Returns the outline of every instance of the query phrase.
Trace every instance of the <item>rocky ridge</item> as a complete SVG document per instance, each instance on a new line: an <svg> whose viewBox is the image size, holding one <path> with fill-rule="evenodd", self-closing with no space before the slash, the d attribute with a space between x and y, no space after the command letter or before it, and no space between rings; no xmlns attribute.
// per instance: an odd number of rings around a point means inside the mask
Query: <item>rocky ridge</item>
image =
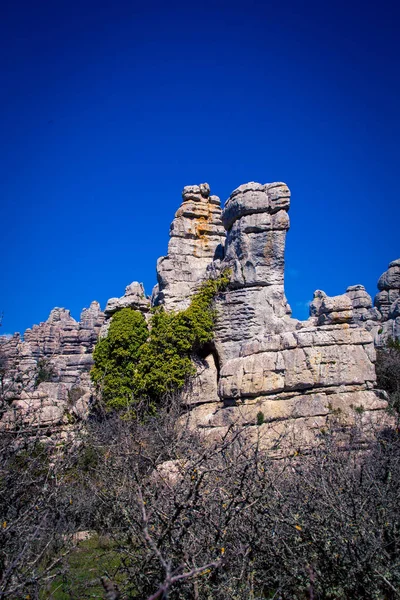
<svg viewBox="0 0 400 600"><path fill-rule="evenodd" d="M212 267L218 271L228 267L232 274L230 288L217 299L218 316L215 337L214 359L219 368L219 377L215 384L219 401L210 400L217 395L211 392L209 403L205 397L189 412L189 426L200 428L206 435L217 436L224 435L233 423L247 427L248 436L262 436L264 444L272 448L278 442L283 448L282 433L290 429L290 446L294 434L299 445L315 440L339 414L342 424L350 427L362 412L362 419L371 423L382 418L382 411L387 405L384 394L375 389L375 351L372 335L355 322L353 303L349 295L329 297L322 291L315 292L310 308L310 318L303 322L291 318L284 292L284 260L285 238L289 225L288 215L290 192L285 184L277 183L264 185L252 183L240 187L232 193L225 206L222 217L227 233L223 259Z"/></svg>
<svg viewBox="0 0 400 600"><path fill-rule="evenodd" d="M0 423L10 426L22 419L25 425L45 427L49 425L56 427L68 425L77 418L86 418L92 392L89 376L89 371L93 363L93 350L104 321L104 315L98 302L93 301L88 309L83 309L78 323L65 308L54 308L46 321L25 331L23 339L16 333L11 339L0 336L0 346L1 358L6 376L3 380L3 395L8 403L13 406L13 411L6 411Z"/></svg>
<svg viewBox="0 0 400 600"><path fill-rule="evenodd" d="M171 225L168 254L157 261L157 283L150 301L140 283L129 284L121 298L110 298L103 314L96 302L83 311L79 323L64 309L54 309L46 322L27 330L22 339L16 334L11 340L0 338L0 350L18 377L8 396L16 410L41 424L53 422L65 426L72 417L85 418L92 394L89 378L94 345L99 335L106 335L111 320L116 311L128 306L141 311L147 318L151 306L162 305L168 310L177 310L187 307L191 297L203 280L228 268L231 274L230 286L216 299L217 319L214 343L201 356L193 357L198 373L181 399L188 409L183 421L212 438L223 435L233 423L246 428L249 437L262 437L266 446L281 448L314 443L332 421L339 418L344 428L350 427L357 419L373 424L382 418L387 404L384 394L375 389L375 344L382 344L388 336L400 337L400 260L393 261L379 280L375 305L362 285L350 286L344 295L330 297L318 289L310 305L310 318L304 322L293 319L284 292L284 262L285 240L289 225L290 192L285 183L261 184L252 182L235 189L221 211L219 197L211 196L208 184L184 187L182 202ZM35 385L38 367L44 359L51 365L51 380Z"/></svg>

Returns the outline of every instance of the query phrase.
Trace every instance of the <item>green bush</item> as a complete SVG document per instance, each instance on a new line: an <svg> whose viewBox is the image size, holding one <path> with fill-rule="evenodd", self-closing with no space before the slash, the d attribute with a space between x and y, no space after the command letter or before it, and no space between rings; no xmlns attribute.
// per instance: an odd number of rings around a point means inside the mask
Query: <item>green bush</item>
<svg viewBox="0 0 400 600"><path fill-rule="evenodd" d="M39 384L43 382L51 382L57 375L54 367L48 359L40 358L37 363L35 382L35 387L38 387Z"/></svg>
<svg viewBox="0 0 400 600"><path fill-rule="evenodd" d="M94 352L94 366L91 372L91 377L107 409L120 408L126 408L132 403L134 392L135 373L140 356L139 351L147 339L149 333L145 319L141 312L129 308L125 308L115 314L110 325L107 337L100 340L96 345Z"/></svg>
<svg viewBox="0 0 400 600"><path fill-rule="evenodd" d="M261 411L260 410L257 414L257 425L260 426L265 422L265 416L263 412Z"/></svg>
<svg viewBox="0 0 400 600"><path fill-rule="evenodd" d="M178 312L166 312L162 306L154 309L148 328L143 315L139 312L129 308L122 309L112 319L107 337L99 341L94 352L94 366L91 373L92 379L101 395L107 410L132 408L132 405L143 399L147 401L147 410L153 412L158 402L166 395L181 390L195 371L191 357L206 344L212 341L216 315L213 305L213 301L217 293L225 288L229 281L229 272L225 271L219 278L207 280L193 297L188 308Z"/></svg>

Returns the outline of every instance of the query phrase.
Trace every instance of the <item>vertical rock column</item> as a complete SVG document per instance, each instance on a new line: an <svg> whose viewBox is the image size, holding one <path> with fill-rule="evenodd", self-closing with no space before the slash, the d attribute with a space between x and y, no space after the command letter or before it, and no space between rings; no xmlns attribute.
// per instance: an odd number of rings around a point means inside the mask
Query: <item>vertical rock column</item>
<svg viewBox="0 0 400 600"><path fill-rule="evenodd" d="M374 304L382 315L382 323L377 332L375 341L378 346L385 344L388 338L400 339L400 258L390 263L387 271L382 274L378 282L378 287L379 291L375 298Z"/></svg>
<svg viewBox="0 0 400 600"><path fill-rule="evenodd" d="M287 213L290 203L290 191L284 183L261 184L257 183L249 183L240 186L232 193L225 206L222 218L227 234L224 259L221 267L231 269L231 289L218 301L219 313L216 337L216 345L222 364L227 360L241 355L244 346L251 344L254 349L270 335L294 328L296 322L290 319L291 312L284 293L284 257L286 233L289 228L289 218Z"/></svg>
<svg viewBox="0 0 400 600"><path fill-rule="evenodd" d="M220 199L216 196L210 195L210 187L207 183L196 186L188 186L184 188L182 193L183 201L175 216L170 228L170 239L168 247L168 255L159 259L157 263L157 274L158 284L153 292L152 305L162 304L169 310L180 310L187 307L190 301L190 297L197 289L201 281L205 279L207 267L216 258L222 258L222 247L225 240L225 232L221 219Z"/></svg>

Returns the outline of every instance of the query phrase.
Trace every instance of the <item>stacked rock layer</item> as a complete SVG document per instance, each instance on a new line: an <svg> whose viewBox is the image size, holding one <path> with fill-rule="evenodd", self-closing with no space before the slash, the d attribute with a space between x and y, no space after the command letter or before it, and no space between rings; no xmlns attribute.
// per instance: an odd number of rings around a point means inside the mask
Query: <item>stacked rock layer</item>
<svg viewBox="0 0 400 600"><path fill-rule="evenodd" d="M215 393L209 393L210 402L204 395L201 403L191 407L188 424L212 436L224 435L233 423L246 427L248 435L260 437L265 446L274 447L279 439L281 448L285 445L281 438L285 427L289 446L313 442L337 415L346 426L353 425L362 413L362 419L372 422L384 418L383 411L387 405L384 394L375 390L375 352L372 335L354 323L354 309L349 295L330 297L318 290L311 305L309 321L301 322L291 318L284 292L284 261L285 237L290 223L287 215L291 194L284 183L262 184L250 183L235 190L227 202L222 217L227 233L223 260L217 265L220 270L230 268L232 281L228 290L217 299L218 316L214 352L220 370L215 385L220 400L215 403Z"/></svg>
<svg viewBox="0 0 400 600"><path fill-rule="evenodd" d="M3 394L8 404L11 404L12 410L5 413L0 421L1 426L25 425L44 427L50 426L55 427L66 426L77 418L86 418L92 392L88 373L93 363L93 352L104 318L98 302L94 301L89 308L82 311L79 322L72 318L69 311L63 308L54 308L46 321L25 330L23 341L17 333L10 339L0 337L0 351L5 373Z"/></svg>
<svg viewBox="0 0 400 600"><path fill-rule="evenodd" d="M339 420L344 431L358 420L371 425L388 423L384 410L387 406L385 394L376 390L374 338L378 346L391 337L400 339L400 259L392 262L379 281L375 305L362 285L350 286L344 295L330 297L318 289L310 305L310 318L303 322L293 319L284 292L285 242L289 224L290 191L284 183L261 184L252 182L235 189L221 212L219 197L210 195L209 184L185 187L182 194L183 201L171 225L168 254L157 261L157 284L150 299L146 297L142 284L135 282L127 286L123 297L110 299L103 314L97 301L82 312L79 323L64 309L54 308L47 321L26 331L22 340L18 334L9 339L0 337L1 368L9 374L1 381L9 387L3 395L12 408L0 420L1 426L12 426L19 414L28 424L69 426L72 418L87 418L92 392L89 377L94 346L99 336L105 336L114 313L127 307L142 311L147 319L151 306L163 305L167 310L180 310L188 306L191 296L205 279L229 270L231 284L216 299L217 318L214 342L199 356L192 357L198 373L181 398L188 411L181 424L197 429L212 439L225 434L233 424L246 429L246 435L281 454L294 447L308 447L322 436L331 422ZM46 380L38 384L38 373L46 368Z"/></svg>
<svg viewBox="0 0 400 600"><path fill-rule="evenodd" d="M199 283L205 279L207 266L215 259L219 257L225 237L225 231L221 221L221 214L220 199L216 196L210 195L210 187L207 183L196 186L186 186L182 193L183 201L175 216L170 228L170 239L168 247L168 255L157 260L157 277L158 283L153 292L153 305L163 304L168 310L178 310L188 307L190 296L198 287Z"/></svg>

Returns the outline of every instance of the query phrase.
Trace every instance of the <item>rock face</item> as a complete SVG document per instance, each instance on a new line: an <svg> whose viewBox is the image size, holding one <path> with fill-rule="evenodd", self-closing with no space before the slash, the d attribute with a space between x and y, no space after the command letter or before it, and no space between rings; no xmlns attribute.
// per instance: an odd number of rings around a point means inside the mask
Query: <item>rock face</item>
<svg viewBox="0 0 400 600"><path fill-rule="evenodd" d="M356 285L354 286L349 286L346 291L346 295L350 298L353 308L354 321L369 330L370 332L382 318L380 313L377 309L373 307L371 297L366 291L364 285Z"/></svg>
<svg viewBox="0 0 400 600"><path fill-rule="evenodd" d="M390 263L387 271L382 274L378 281L378 292L375 298L373 307L371 298L362 285L350 286L346 292L353 304L354 320L361 326L371 332L374 337L375 346L379 347L387 343L389 338L396 339L400 339L400 258Z"/></svg>
<svg viewBox="0 0 400 600"><path fill-rule="evenodd" d="M47 321L25 331L24 336L24 342L29 345L33 356L37 359L47 359L54 368L56 377L60 382L70 384L76 383L82 373L87 372L93 364L92 353L101 327L104 320L104 315L101 310L97 301L91 303L90 308L82 310L80 322L72 318L69 311L63 308L54 308L51 312Z"/></svg>
<svg viewBox="0 0 400 600"><path fill-rule="evenodd" d="M7 411L0 422L1 427L10 426L16 422L22 422L26 426L67 426L75 417L83 418L87 413L92 392L89 376L89 371L93 363L92 353L105 317L98 302L92 302L89 308L82 311L79 323L72 318L69 311L63 308L54 308L46 321L27 329L22 340L18 333L10 339L0 337L0 352L5 367L6 377L3 382L5 386L4 395L12 407L12 411Z"/></svg>
<svg viewBox="0 0 400 600"><path fill-rule="evenodd" d="M339 417L346 426L353 424L359 414L373 422L386 406L385 396L375 390L375 353L372 335L354 323L354 310L352 300L347 294L331 298L318 289L310 306L310 319L304 323L291 318L284 291L284 260L285 238L289 225L288 215L290 192L284 183L262 184L251 183L238 187L227 201L221 218L227 231L223 260L213 264L216 270L231 269L231 285L217 300L218 316L215 339L215 351L219 368L214 390L209 391L208 402L192 407L188 419L189 426L198 428L211 437L225 434L232 422L245 427L249 436L262 436L263 445L272 448L280 441L280 448L284 446L282 439L284 428L290 429L288 447L313 443L333 418ZM221 400L215 403L215 390Z"/></svg>
<svg viewBox="0 0 400 600"><path fill-rule="evenodd" d="M117 298L112 298L108 300L104 313L106 318L111 317L114 313L123 308L129 307L135 310L139 310L146 313L150 310L150 301L146 296L143 284L137 282L133 282L126 287L124 296Z"/></svg>
<svg viewBox="0 0 400 600"><path fill-rule="evenodd" d="M223 436L233 424L246 429L246 435L281 455L296 448L309 447L319 439L331 422L339 420L344 433L359 419L366 425L387 424L385 394L375 389L375 343L379 345L390 336L400 338L400 259L392 262L379 280L375 308L363 285L352 286L342 295L331 297L317 289L310 305L310 318L303 322L293 319L284 292L285 241L289 225L290 190L283 182L264 184L251 182L236 189L229 198L222 213L219 198L211 195L208 184L184 187L182 203L171 225L168 255L157 261L157 284L149 301L141 284L134 282L127 287L122 298L110 298L103 314L97 301L83 311L77 323L66 309L54 308L47 321L26 331L23 340L17 334L10 339L0 338L1 366L6 366L12 384L5 395L13 408L0 421L0 426L14 426L16 415L22 414L27 425L57 423L65 427L75 418L86 418L92 391L89 379L93 350L98 336L106 335L114 314L127 306L140 311L148 318L150 306L162 305L168 310L184 309L203 280L229 270L231 284L216 299L217 319L214 342L194 358L197 375L181 398L188 411L183 419L189 427L198 429L211 439ZM37 385L38 369L48 368L44 382Z"/></svg>
<svg viewBox="0 0 400 600"><path fill-rule="evenodd" d="M376 307L381 314L381 326L378 330L376 340L377 345L381 345L390 337L394 339L400 339L400 258L390 263L387 271L382 274L378 281L378 293L375 297L374 303Z"/></svg>
<svg viewBox="0 0 400 600"><path fill-rule="evenodd" d="M265 184L250 183L241 186L232 193L225 206L222 219L227 231L224 254L224 258L218 266L222 270L228 268L231 272L231 282L230 289L218 303L218 321L216 335L216 347L222 363L241 354L243 346L249 344L256 345L260 343L269 335L294 328L296 324L290 318L291 311L284 294L284 257L286 233L289 228L289 220L287 212L290 204L290 192L286 185L281 183Z"/></svg>
<svg viewBox="0 0 400 600"><path fill-rule="evenodd" d="M187 307L191 295L197 288L200 282L205 279L207 266L216 258L221 257L222 244L224 243L225 233L221 220L221 211L219 198L210 194L210 187L207 183L196 186L188 186L183 189L182 195L183 201L175 216L170 228L170 239L168 247L168 255L159 259L157 263L157 276L158 284L154 290L152 301L153 305L163 304L169 310L179 310Z"/></svg>
<svg viewBox="0 0 400 600"><path fill-rule="evenodd" d="M118 311L124 308L132 308L133 310L137 310L143 313L146 318L149 316L149 311L151 306L150 299L146 297L144 288L142 283L137 282L133 282L125 288L125 294L119 298L112 298L108 300L104 311L105 319L99 333L100 338L106 337L113 315Z"/></svg>

